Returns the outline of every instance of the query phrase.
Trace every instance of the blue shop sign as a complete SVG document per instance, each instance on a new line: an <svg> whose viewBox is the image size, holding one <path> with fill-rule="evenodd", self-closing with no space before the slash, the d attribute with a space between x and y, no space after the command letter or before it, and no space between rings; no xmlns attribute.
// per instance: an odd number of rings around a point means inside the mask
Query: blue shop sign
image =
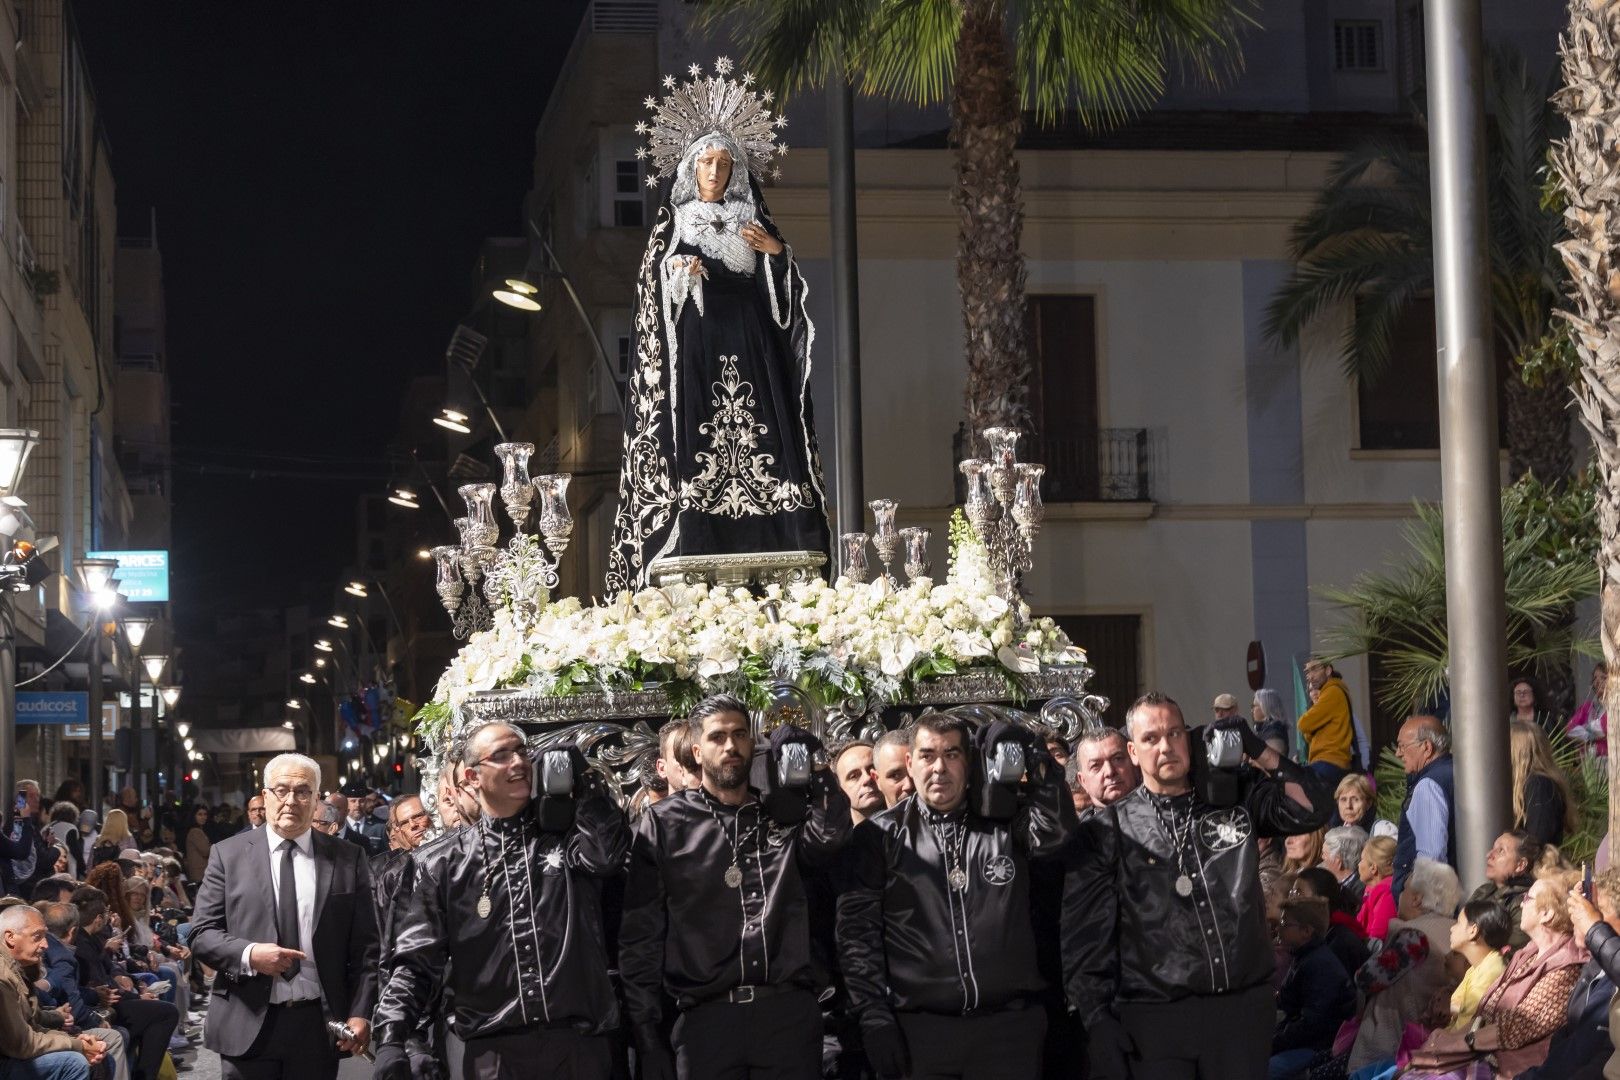
<svg viewBox="0 0 1620 1080"><path fill-rule="evenodd" d="M86 553L86 557L112 559L118 562L118 589L129 601L161 603L169 601L168 550L138 550L134 551L94 551Z"/></svg>
<svg viewBox="0 0 1620 1080"><path fill-rule="evenodd" d="M16 720L18 724L54 724L87 726L89 718L89 704L87 691L18 691L16 695Z"/></svg>

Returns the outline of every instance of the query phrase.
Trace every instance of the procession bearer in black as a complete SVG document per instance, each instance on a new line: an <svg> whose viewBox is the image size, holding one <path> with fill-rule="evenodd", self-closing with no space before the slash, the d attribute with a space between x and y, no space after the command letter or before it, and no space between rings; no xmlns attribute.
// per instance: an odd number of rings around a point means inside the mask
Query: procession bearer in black
<svg viewBox="0 0 1620 1080"><path fill-rule="evenodd" d="M675 793L649 807L636 824L619 943L625 997L644 1080L792 1080L816 1080L821 1074L822 1019L816 996L828 981L813 961L803 868L828 864L847 841L852 825L848 800L820 755L820 743L795 728L777 728L762 760L771 779L763 788L749 784L755 745L745 704L734 698L716 695L700 703L690 715L702 787ZM804 771L775 790L780 761L800 762ZM666 995L680 1012L667 1042L662 1021Z"/></svg>
<svg viewBox="0 0 1620 1080"><path fill-rule="evenodd" d="M916 793L859 826L846 863L849 880L839 899L838 942L841 966L872 1068L881 1077L1030 1080L1041 1075L1041 1046L1046 1024L1030 909L1030 859L1055 855L1077 825L1064 777L1035 733L1000 721L983 729L976 748L965 721L934 713L918 719L908 762Z"/></svg>
<svg viewBox="0 0 1620 1080"><path fill-rule="evenodd" d="M608 973L599 893L601 880L621 872L629 847L629 828L606 786L575 749L548 751L532 762L522 732L497 722L471 734L462 757L465 785L476 794L483 817L422 847L415 852L416 882L406 912L397 924L390 971L376 1011L377 1080L411 1080L404 1043L430 1008L442 983L450 1008L449 1027L464 1045L460 1062L450 1061L452 1076L490 1080L546 1077L550 1080L605 1080L610 1075L613 1049L608 1034L619 1026L619 1012Z"/></svg>

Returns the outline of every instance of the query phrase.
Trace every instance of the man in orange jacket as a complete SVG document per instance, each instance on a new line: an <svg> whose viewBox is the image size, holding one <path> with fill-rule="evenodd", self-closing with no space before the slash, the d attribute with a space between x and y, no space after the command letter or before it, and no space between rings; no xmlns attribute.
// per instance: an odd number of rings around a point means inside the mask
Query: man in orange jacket
<svg viewBox="0 0 1620 1080"><path fill-rule="evenodd" d="M1304 675L1308 686L1317 694L1316 701L1299 719L1299 729L1306 742L1306 764L1331 787L1350 770L1355 749L1355 736L1349 694L1342 679L1329 662L1313 658L1304 666Z"/></svg>

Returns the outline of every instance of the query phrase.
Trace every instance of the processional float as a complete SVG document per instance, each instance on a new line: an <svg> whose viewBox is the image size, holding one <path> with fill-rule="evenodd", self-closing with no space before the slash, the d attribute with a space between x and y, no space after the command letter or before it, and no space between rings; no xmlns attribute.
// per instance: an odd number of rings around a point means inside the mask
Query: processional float
<svg viewBox="0 0 1620 1080"><path fill-rule="evenodd" d="M1043 466L1017 460L1018 431L992 427L981 434L989 456L959 462L966 496L952 517L949 568L935 581L928 527L900 525L897 501L872 500L873 528L829 537L807 389L812 329L803 308L804 282L766 207L759 182L786 147L774 139L786 121L722 58L708 77L694 64L685 83L665 78L666 97L647 99L649 181L661 194L638 284L637 340L626 402L624 452L607 599L590 604L554 595L573 530L566 472L530 477L531 443L496 444L502 479L458 488L468 513L455 521L458 542L432 549L436 589L462 647L417 718L430 752L420 760L424 797L431 800L443 755L476 726L498 719L523 729L536 750L572 743L631 800L652 773L659 726L708 693L732 692L750 704L759 734L786 722L808 728L829 744L908 726L924 711L943 710L977 725L999 718L1070 740L1099 719L1108 701L1085 691L1094 670L1052 619L1033 617L1021 593L1044 512L1040 492ZM765 550L734 550L733 536L766 537ZM502 545L497 496L512 528ZM767 401L798 403L773 415ZM829 575L829 548L838 552L839 568ZM721 153L736 167L716 170Z"/></svg>

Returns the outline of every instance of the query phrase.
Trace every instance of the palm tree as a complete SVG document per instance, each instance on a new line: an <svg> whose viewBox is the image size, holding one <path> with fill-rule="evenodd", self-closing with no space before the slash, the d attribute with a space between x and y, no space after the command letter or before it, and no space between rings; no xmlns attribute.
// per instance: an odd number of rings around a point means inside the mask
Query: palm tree
<svg viewBox="0 0 1620 1080"><path fill-rule="evenodd" d="M847 74L860 91L928 105L949 101L957 168L953 199L959 218L958 281L962 307L966 364L965 427L972 437L998 423L1028 431L1030 359L1024 308L1025 270L1020 245L1024 213L1015 151L1027 109L1048 125L1072 109L1085 124L1113 123L1161 97L1173 62L1200 77L1217 79L1239 68L1238 36L1255 0L708 0L707 16L724 21L742 47L747 61L764 80L790 93Z"/></svg>
<svg viewBox="0 0 1620 1080"><path fill-rule="evenodd" d="M1600 482L1596 500L1599 546L1596 562L1601 576L1601 643L1611 667L1620 659L1620 163L1613 148L1620 107L1620 0L1570 0L1570 25L1561 43L1563 84L1554 102L1569 124L1569 134L1554 147L1553 162L1565 200L1564 221L1569 236L1559 247L1569 278L1568 304L1558 313L1569 324L1580 365L1580 380L1576 385L1580 419L1593 441ZM1610 837L1620 831L1620 753L1610 753ZM1608 693L1609 716L1620 714L1620 681L1614 681Z"/></svg>
<svg viewBox="0 0 1620 1080"><path fill-rule="evenodd" d="M1304 327L1325 308L1354 299L1355 313L1341 343L1346 376L1371 384L1389 367L1393 328L1414 300L1433 289L1433 261L1428 158L1393 133L1369 139L1337 163L1314 208L1295 226L1292 246L1297 268L1269 305L1265 333L1283 345L1294 345ZM1525 376L1506 380L1505 395L1510 477L1530 472L1549 484L1567 478L1572 469L1567 406L1569 372L1525 360L1557 352L1542 347L1563 279L1554 246L1561 233L1557 210L1543 204L1544 168L1549 141L1560 125L1549 99L1552 88L1533 79L1522 56L1502 49L1491 55L1487 90L1493 119L1488 136L1490 232L1494 324L1498 343Z"/></svg>
<svg viewBox="0 0 1620 1080"><path fill-rule="evenodd" d="M1349 586L1322 588L1317 594L1338 607L1345 619L1322 635L1321 652L1328 660L1376 653L1382 662L1383 677L1374 688L1378 701L1390 715L1404 717L1442 698L1448 686L1449 651L1443 529L1440 507L1418 502L1415 519L1405 530L1409 554L1402 562L1383 571L1364 574ZM1573 650L1589 651L1590 642L1578 640L1563 615L1576 603L1596 593L1594 516L1590 483L1550 489L1531 474L1503 490L1501 504L1509 671L1542 677L1567 662Z"/></svg>

